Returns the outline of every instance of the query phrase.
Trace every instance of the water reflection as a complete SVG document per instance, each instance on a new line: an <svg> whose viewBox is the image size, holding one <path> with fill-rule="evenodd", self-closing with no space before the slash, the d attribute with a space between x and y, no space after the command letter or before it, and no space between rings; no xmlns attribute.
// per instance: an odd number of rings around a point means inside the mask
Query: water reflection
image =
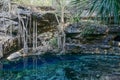
<svg viewBox="0 0 120 80"><path fill-rule="evenodd" d="M3 80L120 80L120 64L119 66L120 60L120 56L106 55L72 55L56 56L50 55L47 55L43 56L36 56L26 57L17 61L3 61L0 65L0 70L1 68L0 75L0 79Z"/></svg>

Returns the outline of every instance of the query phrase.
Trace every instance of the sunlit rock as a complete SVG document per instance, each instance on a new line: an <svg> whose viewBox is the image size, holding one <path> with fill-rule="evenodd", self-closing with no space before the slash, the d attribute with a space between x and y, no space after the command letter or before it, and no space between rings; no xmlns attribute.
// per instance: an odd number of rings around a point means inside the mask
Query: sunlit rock
<svg viewBox="0 0 120 80"><path fill-rule="evenodd" d="M16 52L7 57L8 60L12 60L20 57L23 55L19 52Z"/></svg>
<svg viewBox="0 0 120 80"><path fill-rule="evenodd" d="M119 48L120 46L120 41L118 44Z"/></svg>

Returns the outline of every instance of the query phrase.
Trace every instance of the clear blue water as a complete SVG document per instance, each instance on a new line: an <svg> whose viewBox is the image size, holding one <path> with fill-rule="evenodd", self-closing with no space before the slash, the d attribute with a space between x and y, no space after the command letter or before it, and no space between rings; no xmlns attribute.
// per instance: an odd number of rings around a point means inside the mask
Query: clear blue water
<svg viewBox="0 0 120 80"><path fill-rule="evenodd" d="M120 56L110 55L96 55L86 54L82 55L83 54L79 55L64 55L58 56L52 55L34 56L24 58L18 59L20 60L12 61L2 60L0 64L0 80L120 80Z"/></svg>

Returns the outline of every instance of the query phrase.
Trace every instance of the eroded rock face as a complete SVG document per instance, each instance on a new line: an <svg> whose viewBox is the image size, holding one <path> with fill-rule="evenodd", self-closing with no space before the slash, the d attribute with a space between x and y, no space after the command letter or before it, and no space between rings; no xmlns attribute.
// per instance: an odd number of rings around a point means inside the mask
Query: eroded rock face
<svg viewBox="0 0 120 80"><path fill-rule="evenodd" d="M106 25L95 24L90 22L91 23L87 22L82 22L84 23L79 23L69 24L71 25L67 26L65 32L66 30L66 38L67 36L66 42L69 44L76 44L74 45L68 45L66 46L68 50L75 52L80 52L80 51L84 53L114 53L112 54L117 53L119 53L119 47L120 45L119 36L116 36L118 35L113 33L120 33L119 26L111 27L110 27ZM81 45L83 47L77 47L77 45Z"/></svg>
<svg viewBox="0 0 120 80"><path fill-rule="evenodd" d="M100 51L102 48L103 50L105 49L109 49L112 47L109 44L109 43L112 38L108 36L109 37L105 36L107 33L118 32L120 31L119 28L120 27L113 29L115 28L110 28L110 30L107 26L103 25L97 25L92 23L88 24L90 23L73 23L75 24L71 24L67 27L66 27L65 31L67 35L67 39L66 43L67 41L70 45L65 44L67 45L65 46L74 51L81 51L81 49L85 49L84 48L89 51L94 51L98 49L99 47ZM28 16L32 15L32 17L36 17L38 25L38 42L41 49L43 49L43 51L46 51L47 50L46 47L49 47L49 43L50 39L54 37L53 34L56 30L57 22L54 14L50 13L48 13L44 14L32 11L31 8L21 7L23 6L18 6L17 13L18 13L24 17L25 18L30 17ZM10 24L11 25L15 25L13 30L15 31L12 31L18 33L19 28L18 27L18 19L14 20L10 20L10 21L9 25L7 24L9 21L9 20L6 19L5 22L7 25L6 29L8 29ZM85 31L88 32L91 30L92 27L92 33L88 34L87 32L87 38L81 37L81 33L85 35L86 35L86 34L82 33ZM43 8L45 7L37 7L36 9L40 10L43 9L48 10L52 8L47 7ZM1 30L3 29L3 25L0 30L0 31L5 33L6 30ZM7 13L5 14L6 18L10 18L9 17L9 13L7 16ZM89 42L91 46L87 47L89 45L80 45L83 44L88 44ZM14 14L10 15L11 16L17 17L14 15L16 14L13 15ZM5 20L1 19L1 23L2 22ZM92 44L94 44L95 46L94 48ZM1 14L1 15L2 16L4 13ZM69 40L68 42L68 38L70 38ZM68 35L69 35L71 36L68 37ZM32 41L32 36L31 39ZM92 43L91 42L89 41L92 41ZM76 44L74 45L71 44ZM91 47L90 49L88 48ZM32 25L31 23L30 25ZM102 38L101 36L102 34ZM97 45L95 45L96 43ZM119 43L118 45L120 45ZM88 28L88 31L87 30ZM105 37L107 38L104 38ZM98 44L99 43L101 44ZM41 45L43 46L40 46Z"/></svg>
<svg viewBox="0 0 120 80"><path fill-rule="evenodd" d="M94 35L98 34L98 35L102 34L106 34L106 32L108 28L107 26L93 23L82 22L84 23L80 22L82 23L77 23L71 24L68 26L67 26L66 30L65 28L66 33L81 33L86 31L86 30L90 31L91 29L95 30L89 35Z"/></svg>
<svg viewBox="0 0 120 80"><path fill-rule="evenodd" d="M37 12L33 10L32 11L32 7L31 9L29 5L29 7L19 6L15 4L14 3L15 8L12 4L12 9L13 7L15 9L11 12L11 14L7 12L4 12L4 11L0 13L0 17L3 17L3 14L5 18L1 18L0 21L1 26L0 27L0 35L2 34L3 36L6 32L7 30L7 33L10 33L11 29L10 25L11 26L12 24L12 29L13 27L11 34L5 34L8 35L14 36L13 35L16 37L20 35L18 35L20 30L19 26L20 28L19 24L18 13L23 19L23 21L26 21L26 17L28 19L30 19L30 15L32 17L32 21L34 20L33 18L36 18L37 19L38 39L37 38L38 42L38 46L40 46L43 51L46 51L47 50L46 47L50 46L48 45L47 44L51 38L52 36L53 38L53 33L56 29L57 22L54 14L52 13L47 13L43 14L39 12ZM14 46L18 46L18 41L19 40L15 41L13 39L13 46L9 45L9 41L6 42L8 43L4 42L6 43L2 45L6 45L5 46L3 50L5 54L3 55L7 55L7 53L13 53L11 52L15 49L14 48L16 48L16 50L19 48L13 47ZM43 8L45 7L36 7L36 9L39 8L38 11L42 9L46 9L43 11L50 10L52 9L48 7ZM27 26L28 28L31 25L33 27L33 23L31 22L32 23ZM34 29L32 28L30 33L32 34L32 30ZM23 47L23 46L22 42L20 45ZM5 24L3 25L2 23L4 22ZM30 48L31 46L33 44L30 44ZM32 37L31 35L31 39L32 41ZM39 45L43 45L42 47ZM53 8L52 10L54 10ZM11 38L10 40L12 40ZM12 46L13 48L11 48Z"/></svg>
<svg viewBox="0 0 120 80"><path fill-rule="evenodd" d="M80 33L82 31L80 30L81 24L80 23L76 23L74 24L70 24L70 25L66 27L65 32L68 34L72 33L70 34L75 33Z"/></svg>
<svg viewBox="0 0 120 80"><path fill-rule="evenodd" d="M118 25L113 25L109 26L109 33L112 34L116 33L120 33L120 26Z"/></svg>

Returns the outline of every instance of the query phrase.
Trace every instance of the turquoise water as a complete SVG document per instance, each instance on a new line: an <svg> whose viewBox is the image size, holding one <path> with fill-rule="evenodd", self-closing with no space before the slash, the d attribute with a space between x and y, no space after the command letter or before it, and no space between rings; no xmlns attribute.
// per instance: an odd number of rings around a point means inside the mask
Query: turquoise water
<svg viewBox="0 0 120 80"><path fill-rule="evenodd" d="M86 54L82 55L82 54L80 55L66 55L58 56L52 55L34 56L23 58L20 59L15 61L9 61L5 60L1 61L0 66L0 80L120 80L120 56L110 55L96 55Z"/></svg>

